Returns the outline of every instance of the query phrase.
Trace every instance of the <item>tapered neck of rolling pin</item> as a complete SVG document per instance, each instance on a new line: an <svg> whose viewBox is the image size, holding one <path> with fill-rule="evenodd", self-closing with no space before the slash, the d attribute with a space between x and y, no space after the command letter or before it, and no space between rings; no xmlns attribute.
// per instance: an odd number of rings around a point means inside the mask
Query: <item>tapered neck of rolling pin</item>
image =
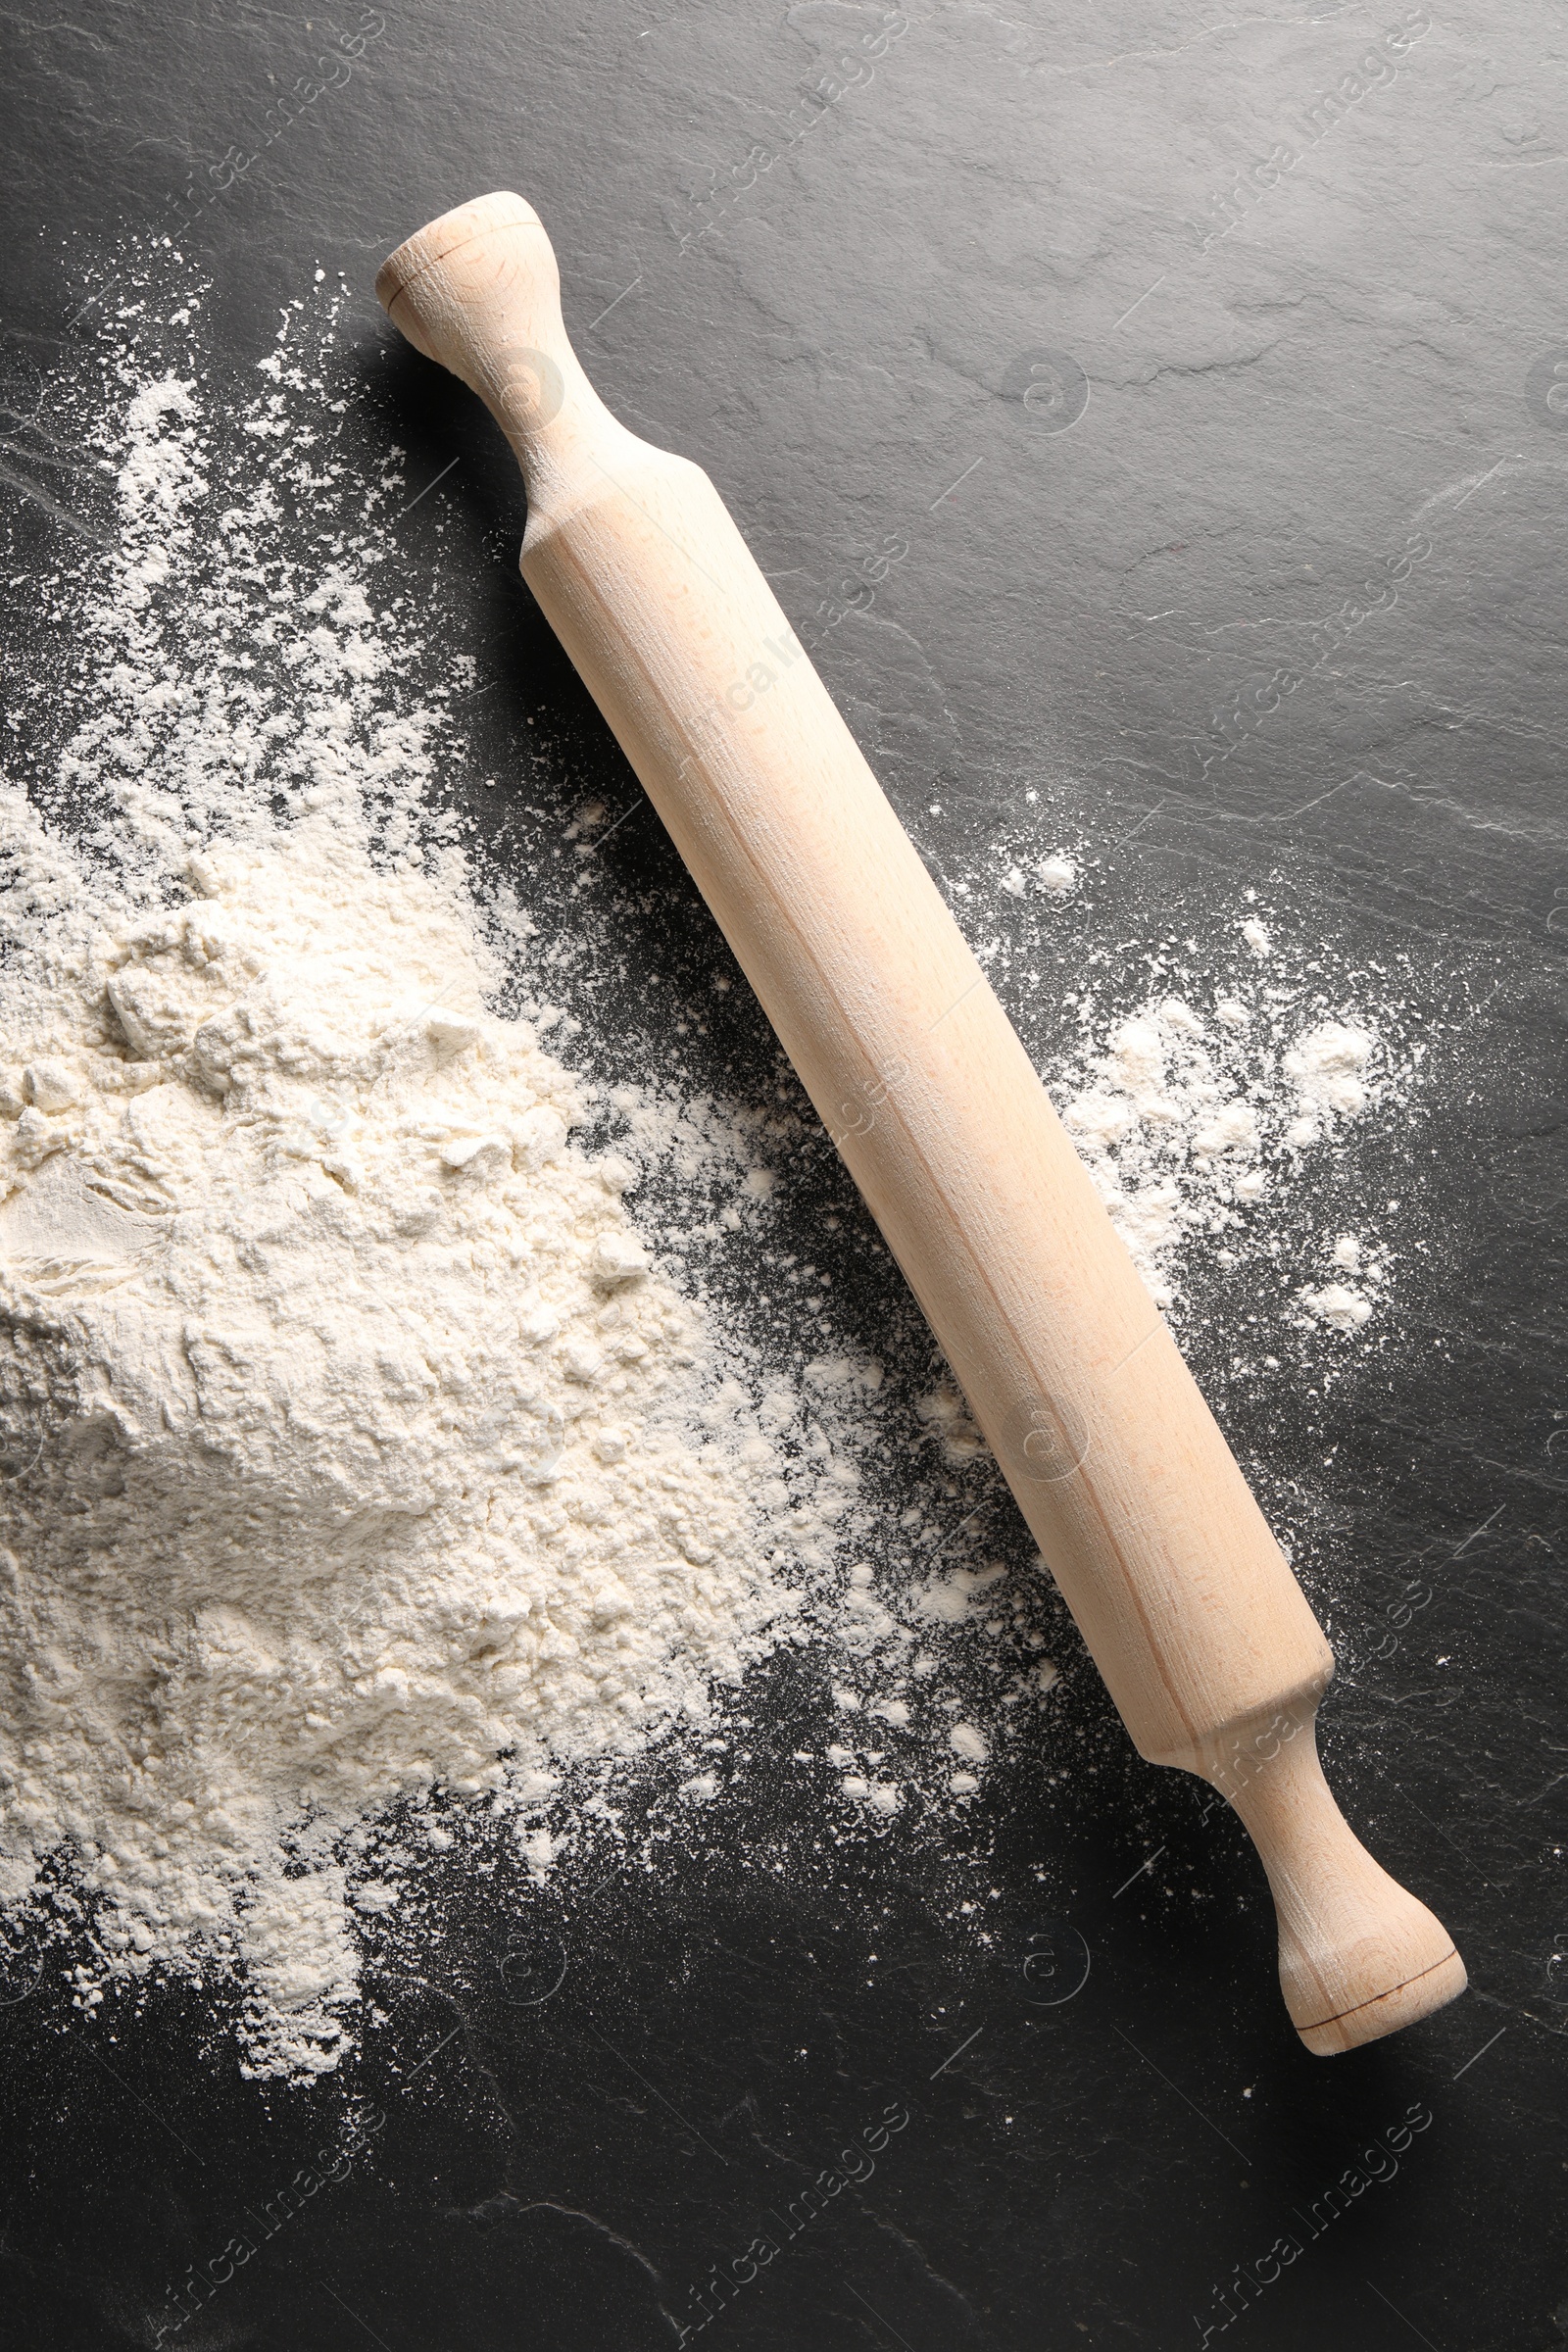
<svg viewBox="0 0 1568 2352"><path fill-rule="evenodd" d="M377 299L408 341L468 384L495 416L523 468L531 510L573 504L595 474L603 476L644 446L606 409L573 352L563 319L559 267L547 233L530 204L504 191L479 198L441 217L397 248L376 274Z"/></svg>

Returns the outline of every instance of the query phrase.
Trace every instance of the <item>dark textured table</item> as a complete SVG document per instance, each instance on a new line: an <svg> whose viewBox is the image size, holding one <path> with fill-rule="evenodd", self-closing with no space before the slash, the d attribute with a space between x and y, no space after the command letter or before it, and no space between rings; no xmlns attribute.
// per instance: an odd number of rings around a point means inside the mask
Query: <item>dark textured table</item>
<svg viewBox="0 0 1568 2352"><path fill-rule="evenodd" d="M1203 9L1194 0L917 9L400 5L330 20L200 0L187 11L85 1L6 21L6 368L36 384L73 333L84 270L163 220L210 274L220 343L253 354L318 262L363 290L347 328L416 480L464 464L409 526L493 551L473 571L474 626L527 680L483 720L482 759L515 765L524 715L549 717L534 797L628 786L616 754L508 566L521 489L473 404L397 348L368 292L389 245L465 196L514 185L540 207L563 258L568 324L611 406L712 472L934 870L974 872L1002 837L1094 854L1104 936L1144 940L1257 884L1370 958L1411 956L1453 1015L1409 1205L1434 1250L1392 1357L1314 1401L1228 1388L1213 1346L1196 1363L1265 1497L1292 1490L1319 1532L1301 1570L1343 1660L1324 1717L1329 1770L1354 1825L1455 1932L1471 1994L1397 2039L1325 2065L1298 2047L1278 1999L1256 1859L1233 1823L1133 1756L1082 1656L1035 1757L990 1777L978 1805L991 1938L955 1938L926 1856L882 1838L851 1875L812 1871L801 1798L769 1773L652 1879L574 1886L516 1919L479 1888L425 1975L370 1986L385 2011L348 2084L375 2118L358 2155L167 2341L200 2346L630 2349L682 2339L790 2346L1195 2347L1205 2341L1538 2352L1568 2338L1563 2130L1568 1912L1562 1858L1562 1430L1550 1291L1560 1257L1561 568L1568 497L1568 331L1560 205L1568 167L1568 32L1551 13L1471 5ZM82 2352L158 2342L174 2289L331 2139L346 2091L248 2084L195 1994L170 1989L96 2036L45 1986L4 2008L3 2341ZM705 912L648 824L625 829L614 870L667 975L713 954ZM919 1343L893 1271L844 1205L841 1320L865 1344ZM785 1658L754 1692L759 1747L782 1754L818 1720L808 1659ZM741 993L728 1025L684 1057L769 1082L770 1042ZM1033 992L1004 956L998 982L1044 1060L1072 965L1063 950ZM784 1188L783 1229L843 1193L823 1147ZM894 539L907 548L869 606L852 590ZM28 445L7 443L6 498L29 498ZM824 2172L835 2184L808 2225L783 2221ZM1224 1328L1224 1276L1210 1269L1204 1329ZM1416 1562L1431 1599L1395 1617Z"/></svg>

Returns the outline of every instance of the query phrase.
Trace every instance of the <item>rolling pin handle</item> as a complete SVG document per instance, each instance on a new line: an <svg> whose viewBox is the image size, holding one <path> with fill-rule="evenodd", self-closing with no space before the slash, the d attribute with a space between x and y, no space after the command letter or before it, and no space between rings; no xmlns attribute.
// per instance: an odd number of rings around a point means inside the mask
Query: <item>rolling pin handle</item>
<svg viewBox="0 0 1568 2352"><path fill-rule="evenodd" d="M1397 2030L1442 2007L1466 1988L1466 1970L1447 1933L1429 1909L1382 1869L1356 1838L1327 1786L1316 1747L1316 1691L1275 1711L1269 1721L1226 1741L1223 1760L1214 1750L1191 1761L1237 1812L1258 1851L1274 1897L1279 1933L1279 1973L1286 2005L1304 2045L1317 2056L1337 2055Z"/></svg>
<svg viewBox="0 0 1568 2352"><path fill-rule="evenodd" d="M542 472L560 471L589 446L633 446L634 438L605 408L572 350L563 319L559 267L547 233L530 204L512 192L496 192L459 207L408 239L382 265L375 281L376 296L394 324L420 353L456 374L484 401L508 437L533 495Z"/></svg>

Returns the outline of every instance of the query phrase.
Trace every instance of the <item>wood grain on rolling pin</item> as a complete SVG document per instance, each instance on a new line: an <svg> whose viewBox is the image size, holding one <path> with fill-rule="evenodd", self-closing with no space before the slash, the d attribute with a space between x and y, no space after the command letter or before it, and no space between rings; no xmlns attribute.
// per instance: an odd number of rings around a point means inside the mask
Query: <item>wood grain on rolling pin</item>
<svg viewBox="0 0 1568 2352"><path fill-rule="evenodd" d="M565 340L554 254L531 207L502 194L447 215L394 253L376 282L383 305L412 342L470 382L506 429L526 474L529 508L521 568L690 868L903 1267L1142 1753L1205 1775L1235 1805L1259 1844L1277 1900L1286 2001L1310 2048L1348 2048L1426 2012L1463 1987L1464 1970L1440 1924L1364 1853L1335 1807L1317 1763L1310 1718L1333 1670L1332 1651L999 1003L710 480L695 465L640 442L603 408Z"/></svg>

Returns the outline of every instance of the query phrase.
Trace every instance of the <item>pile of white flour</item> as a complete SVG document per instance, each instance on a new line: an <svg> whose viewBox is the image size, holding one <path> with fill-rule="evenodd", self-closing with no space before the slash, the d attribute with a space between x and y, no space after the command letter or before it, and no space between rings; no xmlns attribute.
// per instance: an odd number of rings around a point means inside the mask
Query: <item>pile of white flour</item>
<svg viewBox="0 0 1568 2352"><path fill-rule="evenodd" d="M130 382L103 436L118 465L119 540L81 617L88 684L57 771L101 815L99 859L49 830L22 792L3 793L0 850L7 871L0 1029L0 1895L19 1903L45 1864L87 1900L91 1950L76 1973L84 2005L116 1975L238 1965L248 1991L250 2069L289 2075L336 2063L359 1968L351 1909L380 1898L344 1875L342 1834L401 1794L437 1788L527 1806L562 1760L631 1752L666 1723L692 1718L788 1625L793 1601L757 1495L786 1496L774 1450L694 1307L656 1272L622 1202L633 1168L571 1143L580 1089L529 1026L483 1010L492 963L454 851L427 856L430 713L405 707L366 591L373 541L301 582L267 546L272 483L220 516L218 558L194 526L208 497L200 399L189 381Z"/></svg>
<svg viewBox="0 0 1568 2352"><path fill-rule="evenodd" d="M190 903L95 936L65 920L3 995L0 1087L0 1402L7 1466L0 1621L0 1832L13 1851L71 1843L105 1905L97 1931L108 1954L169 1957L193 1936L231 1934L301 2037L300 2000L340 1992L349 1957L338 1876L328 1922L312 1877L284 1879L268 1859L282 1821L311 1816L340 1827L404 1790L494 1788L561 1757L626 1749L738 1671L781 1602L762 1570L747 1488L772 1467L772 1447L707 1376L708 1342L691 1308L651 1269L620 1200L628 1167L573 1150L574 1084L522 1025L484 1015L472 955L452 912L418 876L377 876L360 846L311 822L268 851L212 851L193 860Z"/></svg>

